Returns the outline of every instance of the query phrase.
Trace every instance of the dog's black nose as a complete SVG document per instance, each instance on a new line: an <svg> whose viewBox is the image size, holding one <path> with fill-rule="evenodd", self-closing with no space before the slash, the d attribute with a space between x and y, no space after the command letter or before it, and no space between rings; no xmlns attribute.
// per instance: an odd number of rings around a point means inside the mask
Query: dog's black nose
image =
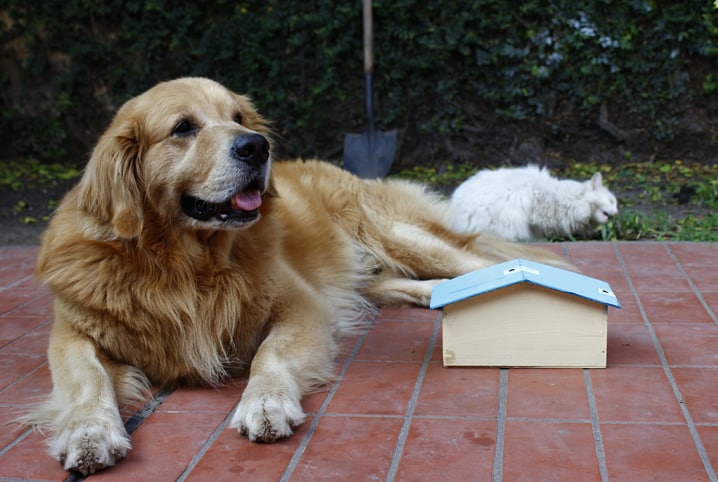
<svg viewBox="0 0 718 482"><path fill-rule="evenodd" d="M233 158L253 166L257 167L267 162L269 155L270 148L269 143L264 137L258 134L247 134L236 137L232 145L231 152Z"/></svg>

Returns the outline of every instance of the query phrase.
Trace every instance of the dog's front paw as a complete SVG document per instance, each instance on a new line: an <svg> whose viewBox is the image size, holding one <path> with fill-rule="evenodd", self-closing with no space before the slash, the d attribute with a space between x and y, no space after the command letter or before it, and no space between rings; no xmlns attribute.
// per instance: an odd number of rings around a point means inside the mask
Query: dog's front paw
<svg viewBox="0 0 718 482"><path fill-rule="evenodd" d="M230 423L230 428L235 428L242 434L247 436L251 441L258 442L271 443L281 438L287 437L293 433L293 429L304 422L305 417L299 401L299 397L292 394L290 390L283 390L272 387L265 391L256 380L250 380L250 383L245 391Z"/></svg>
<svg viewBox="0 0 718 482"><path fill-rule="evenodd" d="M131 446L130 441L123 427L108 426L107 424L86 422L59 433L50 443L50 451L63 465L65 470L72 470L80 472L86 476L106 467L113 466L118 461L125 457L127 451Z"/></svg>

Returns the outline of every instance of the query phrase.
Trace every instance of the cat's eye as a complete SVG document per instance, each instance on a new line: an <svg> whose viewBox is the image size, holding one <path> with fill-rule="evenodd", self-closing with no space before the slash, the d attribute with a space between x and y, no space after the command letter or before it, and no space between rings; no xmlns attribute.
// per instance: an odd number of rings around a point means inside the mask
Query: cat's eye
<svg viewBox="0 0 718 482"><path fill-rule="evenodd" d="M196 125L191 121L187 119L181 119L175 126L172 131L172 135L176 137L185 137L196 134L198 129Z"/></svg>

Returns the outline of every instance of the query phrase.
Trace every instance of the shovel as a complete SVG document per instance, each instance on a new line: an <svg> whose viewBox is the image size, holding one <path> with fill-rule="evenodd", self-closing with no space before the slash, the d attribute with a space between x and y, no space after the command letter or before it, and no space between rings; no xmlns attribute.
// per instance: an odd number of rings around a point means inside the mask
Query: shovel
<svg viewBox="0 0 718 482"><path fill-rule="evenodd" d="M375 178L387 176L393 161L397 142L397 130L386 132L376 129L373 113L372 77L374 68L373 47L372 4L371 0L363 0L363 26L365 89L365 99L367 115L367 131L360 134L347 134L345 137L343 159L344 168L362 178Z"/></svg>

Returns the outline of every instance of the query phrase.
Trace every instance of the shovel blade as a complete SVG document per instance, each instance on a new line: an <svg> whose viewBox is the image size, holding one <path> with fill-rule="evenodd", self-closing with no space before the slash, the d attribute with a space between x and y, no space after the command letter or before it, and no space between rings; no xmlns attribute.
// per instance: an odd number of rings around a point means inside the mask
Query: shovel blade
<svg viewBox="0 0 718 482"><path fill-rule="evenodd" d="M397 143L397 130L385 132L377 130L356 134L349 134L345 136L343 160L344 169L362 178L381 178L387 175L393 162Z"/></svg>

